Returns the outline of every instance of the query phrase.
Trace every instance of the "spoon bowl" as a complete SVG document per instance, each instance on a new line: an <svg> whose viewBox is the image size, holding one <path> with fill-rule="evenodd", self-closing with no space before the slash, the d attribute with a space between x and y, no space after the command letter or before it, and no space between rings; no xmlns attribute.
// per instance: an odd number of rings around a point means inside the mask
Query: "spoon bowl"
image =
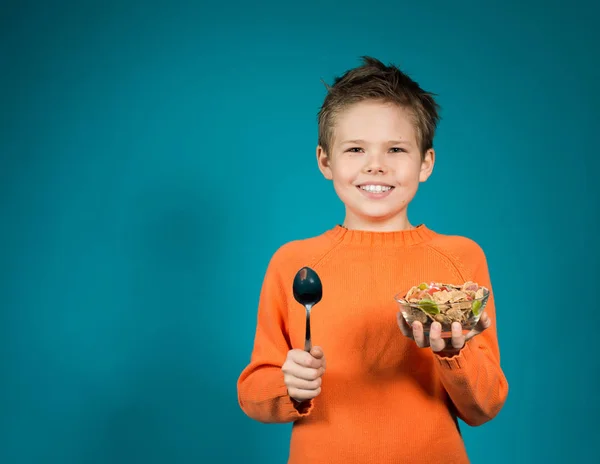
<svg viewBox="0 0 600 464"><path fill-rule="evenodd" d="M306 313L306 329L304 350L310 352L312 347L310 327L310 315L312 307L321 301L322 297L322 283L317 273L309 267L303 267L297 272L293 282L293 294L296 301L305 307Z"/></svg>

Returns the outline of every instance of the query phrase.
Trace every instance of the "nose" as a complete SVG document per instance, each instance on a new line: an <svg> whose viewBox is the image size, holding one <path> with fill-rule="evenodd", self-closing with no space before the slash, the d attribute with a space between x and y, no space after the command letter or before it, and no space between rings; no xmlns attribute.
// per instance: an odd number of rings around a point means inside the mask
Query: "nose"
<svg viewBox="0 0 600 464"><path fill-rule="evenodd" d="M386 174L389 169L385 166L384 157L376 155L372 155L367 157L367 161L363 167L362 172L368 174Z"/></svg>

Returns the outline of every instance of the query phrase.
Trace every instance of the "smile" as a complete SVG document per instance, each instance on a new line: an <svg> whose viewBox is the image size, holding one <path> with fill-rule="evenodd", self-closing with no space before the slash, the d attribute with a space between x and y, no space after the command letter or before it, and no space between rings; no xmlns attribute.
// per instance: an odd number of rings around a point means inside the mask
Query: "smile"
<svg viewBox="0 0 600 464"><path fill-rule="evenodd" d="M365 191L372 193L382 193L387 192L393 188L392 186L376 185L361 185L359 188Z"/></svg>

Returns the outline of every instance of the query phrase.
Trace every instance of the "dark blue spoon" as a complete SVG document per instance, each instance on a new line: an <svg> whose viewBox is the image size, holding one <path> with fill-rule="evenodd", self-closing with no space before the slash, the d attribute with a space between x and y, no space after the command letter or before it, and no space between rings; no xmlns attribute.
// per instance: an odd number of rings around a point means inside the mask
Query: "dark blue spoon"
<svg viewBox="0 0 600 464"><path fill-rule="evenodd" d="M312 347L310 325L310 315L312 307L321 301L322 297L322 284L320 278L314 270L308 267L302 267L297 273L293 282L293 294L296 301L304 306L306 310L306 329L304 350L310 352Z"/></svg>

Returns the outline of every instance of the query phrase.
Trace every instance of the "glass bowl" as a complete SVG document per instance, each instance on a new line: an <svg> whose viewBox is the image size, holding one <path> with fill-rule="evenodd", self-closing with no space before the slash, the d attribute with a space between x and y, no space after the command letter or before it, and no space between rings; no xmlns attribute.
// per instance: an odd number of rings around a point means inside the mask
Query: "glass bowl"
<svg viewBox="0 0 600 464"><path fill-rule="evenodd" d="M428 336L431 325L434 321L440 322L442 327L441 338L451 338L451 324L456 321L461 323L463 334L467 334L476 326L487 303L490 293L488 289L473 282L467 282L461 285L447 284L432 282L412 287L408 292L393 296L408 326L412 326L413 322L418 321L422 323L425 335Z"/></svg>

